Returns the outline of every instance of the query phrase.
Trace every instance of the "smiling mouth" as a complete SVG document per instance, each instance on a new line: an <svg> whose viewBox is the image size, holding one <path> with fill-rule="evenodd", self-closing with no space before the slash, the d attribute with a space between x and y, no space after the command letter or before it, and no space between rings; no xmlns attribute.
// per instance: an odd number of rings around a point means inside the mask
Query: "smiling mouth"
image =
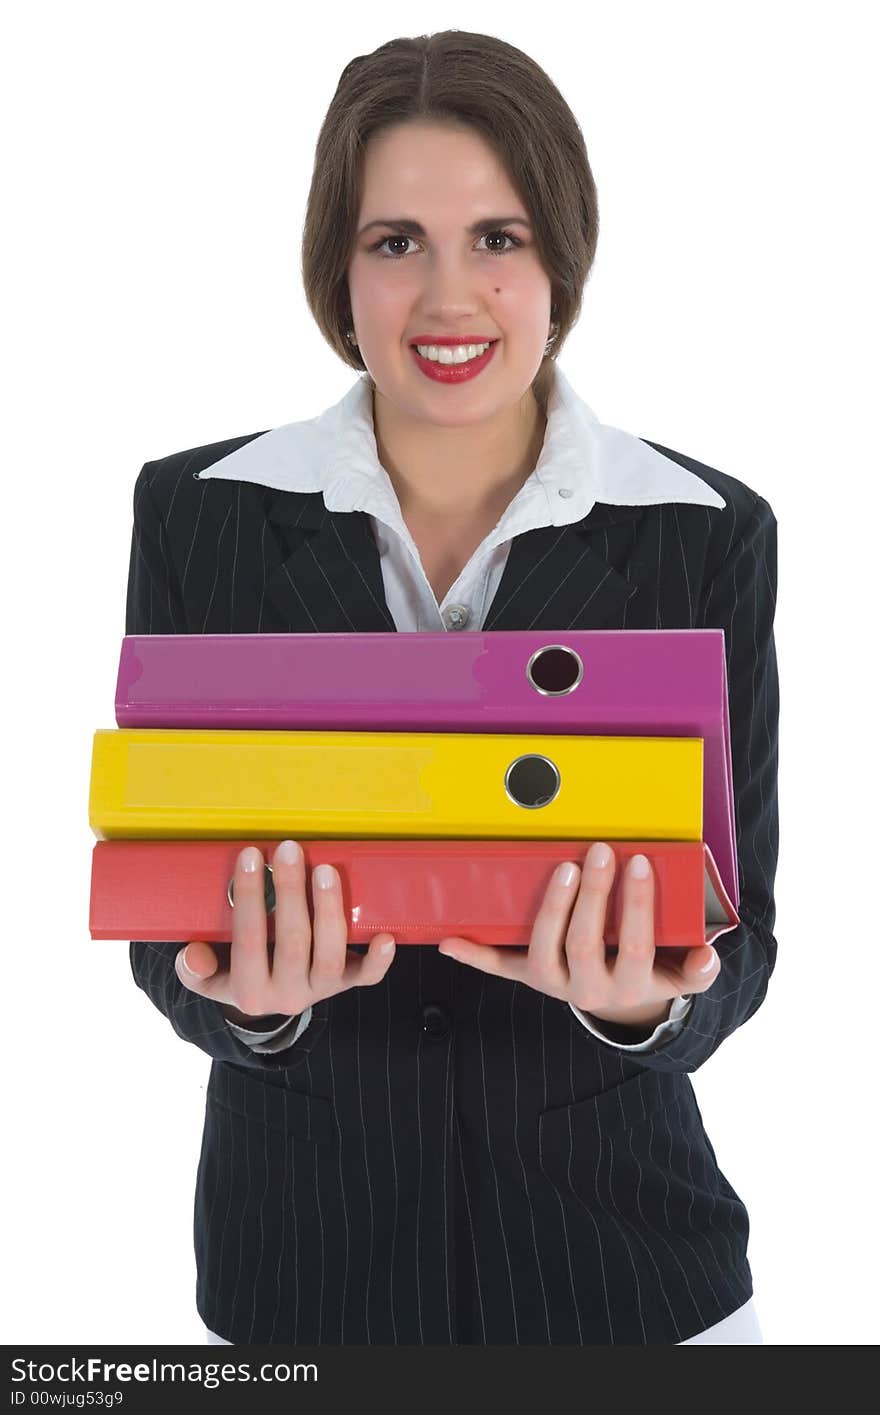
<svg viewBox="0 0 880 1415"><path fill-rule="evenodd" d="M428 341L421 341L408 345L414 354L426 362L446 368L460 366L474 362L487 356L499 340L485 340L463 341L456 345L440 344L433 344ZM460 358L460 351L469 347L474 347L480 352L465 358ZM437 351L437 356L432 357L419 351L433 349ZM438 357L445 354L449 351L447 357Z"/></svg>

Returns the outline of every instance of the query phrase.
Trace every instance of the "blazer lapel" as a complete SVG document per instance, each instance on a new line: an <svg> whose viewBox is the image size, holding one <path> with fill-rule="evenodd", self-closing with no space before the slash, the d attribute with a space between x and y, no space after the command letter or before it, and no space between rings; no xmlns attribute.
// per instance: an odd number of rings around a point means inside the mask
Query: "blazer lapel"
<svg viewBox="0 0 880 1415"><path fill-rule="evenodd" d="M599 629L620 619L624 605L637 593L638 585L619 572L601 553L607 544L606 528L639 516L645 508L612 506L597 503L582 521L558 527L540 527L514 538L501 580L483 626L484 630Z"/></svg>
<svg viewBox="0 0 880 1415"><path fill-rule="evenodd" d="M275 530L276 564L269 569L264 589L292 632L396 632L396 626L387 605L379 555L368 516L365 512L335 513L327 511L320 491L312 493L279 492L266 513ZM607 528L640 516L645 508L596 504L585 519L567 526L535 528L515 537L496 593L482 629L499 630L600 628L620 620L623 607L639 588L603 557Z"/></svg>
<svg viewBox="0 0 880 1415"><path fill-rule="evenodd" d="M380 558L366 512L332 513L325 508L321 491L310 493L280 492L268 509L268 519L276 528L277 565L268 574L264 590L288 625L288 632L394 632L396 628L385 598Z"/></svg>

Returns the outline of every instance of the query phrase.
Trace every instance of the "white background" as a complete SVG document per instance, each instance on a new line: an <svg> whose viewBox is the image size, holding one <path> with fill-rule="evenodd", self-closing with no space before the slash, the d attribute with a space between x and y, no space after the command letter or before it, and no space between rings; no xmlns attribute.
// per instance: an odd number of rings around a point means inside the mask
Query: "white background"
<svg viewBox="0 0 880 1415"><path fill-rule="evenodd" d="M749 1208L756 1304L767 1344L874 1344L878 1335L875 1291L878 972L876 710L877 469L877 118L868 3L620 3L318 7L276 3L88 3L17 6L2 42L4 417L2 529L6 887L3 900L4 1340L9 1343L202 1343L205 1331L195 1308L192 1205L210 1058L179 1039L130 978L127 942L91 942L87 923L92 836L87 811L92 732L114 725L115 680L124 619L134 479L144 461L312 416L342 396L355 377L326 347L305 308L298 249L316 135L344 64L391 38L449 27L490 31L532 54L559 87L581 123L599 193L601 232L582 316L560 359L567 375L601 420L676 449L740 479L768 499L779 520L778 659L781 685L779 959L764 1006L692 1078L720 1165Z"/></svg>

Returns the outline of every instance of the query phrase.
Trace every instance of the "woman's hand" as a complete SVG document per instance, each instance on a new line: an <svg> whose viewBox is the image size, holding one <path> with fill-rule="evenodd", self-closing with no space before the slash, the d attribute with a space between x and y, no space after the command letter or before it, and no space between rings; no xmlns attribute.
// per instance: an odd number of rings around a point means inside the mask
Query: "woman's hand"
<svg viewBox="0 0 880 1415"><path fill-rule="evenodd" d="M372 939L366 954L348 954L348 922L344 912L339 876L333 866L319 865L313 872L314 938L306 893L304 855L297 842L283 841L276 848L272 862L275 897L275 939L270 963L264 890L264 858L260 848L249 846L238 855L233 880L233 930L228 967L221 967L213 944L195 940L179 950L174 961L179 980L190 990L222 1004L227 1017L246 1026L248 1020L270 1014L299 1015L311 1004L355 986L373 985L385 977L396 947L390 934L380 933Z"/></svg>
<svg viewBox="0 0 880 1415"><path fill-rule="evenodd" d="M599 1020L650 1030L668 1017L671 999L707 990L718 974L718 956L709 945L686 950L682 962L654 953L654 879L649 860L639 854L633 857L623 879L623 904L617 954L607 958L604 937L607 904L617 863L612 849L598 841L589 849L582 870L574 864L557 867L536 917L528 949L479 945L460 938L443 939L438 951L483 971L522 982L540 992L569 1003ZM634 874L632 866L642 860L647 870L642 878ZM565 884L560 876L568 868L572 878Z"/></svg>

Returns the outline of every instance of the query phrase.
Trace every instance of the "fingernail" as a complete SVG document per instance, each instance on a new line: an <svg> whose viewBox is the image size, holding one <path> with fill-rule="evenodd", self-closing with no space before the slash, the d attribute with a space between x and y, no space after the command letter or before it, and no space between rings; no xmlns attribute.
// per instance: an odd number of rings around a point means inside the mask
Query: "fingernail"
<svg viewBox="0 0 880 1415"><path fill-rule="evenodd" d="M599 868L605 867L610 861L612 852L605 843L595 842L588 853L587 859L590 865Z"/></svg>
<svg viewBox="0 0 880 1415"><path fill-rule="evenodd" d="M334 883L334 871L332 867L326 864L321 864L315 868L313 877L314 883L318 888L325 889L331 887Z"/></svg>
<svg viewBox="0 0 880 1415"><path fill-rule="evenodd" d="M240 854L240 861L242 869L246 872L251 873L257 871L261 858L261 852L255 847L247 847Z"/></svg>
<svg viewBox="0 0 880 1415"><path fill-rule="evenodd" d="M573 882L577 875L577 867L574 863L566 862L559 865L557 872L557 879L560 884L564 886L568 886Z"/></svg>
<svg viewBox="0 0 880 1415"><path fill-rule="evenodd" d="M714 950L713 950L711 959L698 970L702 974L707 974L714 968L717 962L717 955Z"/></svg>
<svg viewBox="0 0 880 1415"><path fill-rule="evenodd" d="M650 864L646 856L642 854L637 854L632 857L630 864L630 872L633 877L639 879L643 879L647 877L650 871Z"/></svg>
<svg viewBox="0 0 880 1415"><path fill-rule="evenodd" d="M395 941L392 939L382 943L379 950L381 954L386 955L394 948Z"/></svg>
<svg viewBox="0 0 880 1415"><path fill-rule="evenodd" d="M191 976L198 977L200 976L190 967L187 961L187 950L185 949L181 955L181 961L184 968Z"/></svg>
<svg viewBox="0 0 880 1415"><path fill-rule="evenodd" d="M274 857L285 864L294 864L299 860L300 854L300 848L297 842L290 840L284 840L279 844Z"/></svg>

